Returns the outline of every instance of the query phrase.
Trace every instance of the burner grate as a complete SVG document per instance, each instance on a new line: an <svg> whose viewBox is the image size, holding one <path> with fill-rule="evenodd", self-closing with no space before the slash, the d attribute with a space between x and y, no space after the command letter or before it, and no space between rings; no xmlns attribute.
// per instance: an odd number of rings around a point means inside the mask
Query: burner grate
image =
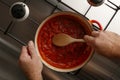
<svg viewBox="0 0 120 80"><path fill-rule="evenodd" d="M50 5L54 8L52 9L51 9L50 13L46 16L48 16L56 12L61 11L70 11L75 12L82 15L88 19L89 19L87 16L87 15L90 11L92 7L93 6L89 6L85 13L83 14L75 9L64 2L62 1L64 0L44 0L45 3ZM12 34L11 34L10 30L14 28L14 27L17 22L16 21L12 21L12 19L9 23L9 24L6 29L4 29L0 27L0 31L4 33L4 35L6 35L12 38L18 42L22 45L26 45L27 43L27 41L22 40L16 36ZM107 1L103 4L108 7L114 11L114 13L104 28L104 30L106 30L116 15L120 9L120 6L119 6L112 2L112 0L105 0ZM35 25L39 26L40 23L42 23L36 20L32 17L30 17L32 16L28 17L28 20L35 24ZM79 70L72 72L66 74L70 75L68 74L73 75L78 75L78 74L81 70L80 68ZM0 4L1 3L5 5L10 8L10 5L3 0L0 0ZM22 2L26 2L24 3L29 4L31 0L25 0ZM93 26L93 27L95 30L99 30L99 28L94 25ZM52 2L53 1L55 2Z"/></svg>

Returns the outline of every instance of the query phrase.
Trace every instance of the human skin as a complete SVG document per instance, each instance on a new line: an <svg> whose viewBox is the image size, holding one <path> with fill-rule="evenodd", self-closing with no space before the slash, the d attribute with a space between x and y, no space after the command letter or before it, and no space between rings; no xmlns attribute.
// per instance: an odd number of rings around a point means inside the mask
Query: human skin
<svg viewBox="0 0 120 80"><path fill-rule="evenodd" d="M95 50L95 51L104 56L111 58L120 58L120 35L117 34L113 32L107 31L93 31L91 35L86 35L85 34L84 39L88 45L92 46Z"/></svg>
<svg viewBox="0 0 120 80"><path fill-rule="evenodd" d="M44 80L42 78L42 74L43 64L41 62L39 57L36 52L33 41L29 41L29 42L27 46L23 46L21 52L19 59L19 64L22 69L28 78L30 80Z"/></svg>
<svg viewBox="0 0 120 80"><path fill-rule="evenodd" d="M120 58L120 35L117 34L113 32L107 31L93 31L91 35L85 35L84 38L85 42L89 45L95 49L95 51L104 56L111 58ZM37 54L36 53L35 46L34 48L34 43L31 41L29 41L28 46L23 46L21 52L19 59L19 64L22 69L25 73L29 80L43 80L42 77L42 72L43 66Z"/></svg>

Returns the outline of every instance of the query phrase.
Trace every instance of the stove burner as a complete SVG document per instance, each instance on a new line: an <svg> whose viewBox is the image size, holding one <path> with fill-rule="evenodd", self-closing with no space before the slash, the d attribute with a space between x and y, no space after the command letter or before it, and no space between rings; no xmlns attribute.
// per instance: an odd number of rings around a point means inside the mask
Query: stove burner
<svg viewBox="0 0 120 80"><path fill-rule="evenodd" d="M11 12L13 16L14 17L18 19L22 18L23 16L24 18L25 12L25 8L24 10L23 6L18 4L18 5L13 6L13 9L12 7Z"/></svg>
<svg viewBox="0 0 120 80"><path fill-rule="evenodd" d="M10 9L11 16L18 21L22 21L26 19L27 18L29 14L29 10L26 4L22 2L17 2L13 4Z"/></svg>
<svg viewBox="0 0 120 80"><path fill-rule="evenodd" d="M93 6L99 6L103 4L104 2L104 0L87 0L90 5Z"/></svg>

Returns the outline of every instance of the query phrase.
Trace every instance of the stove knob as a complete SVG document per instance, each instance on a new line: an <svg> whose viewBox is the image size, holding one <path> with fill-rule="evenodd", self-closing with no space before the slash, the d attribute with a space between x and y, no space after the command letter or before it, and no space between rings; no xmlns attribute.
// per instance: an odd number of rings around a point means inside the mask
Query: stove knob
<svg viewBox="0 0 120 80"><path fill-rule="evenodd" d="M17 2L13 4L10 8L10 14L14 19L18 21L22 21L26 19L29 15L29 9L27 5L25 3L21 2Z"/></svg>
<svg viewBox="0 0 120 80"><path fill-rule="evenodd" d="M103 4L105 0L87 0L90 5L93 6L99 6Z"/></svg>

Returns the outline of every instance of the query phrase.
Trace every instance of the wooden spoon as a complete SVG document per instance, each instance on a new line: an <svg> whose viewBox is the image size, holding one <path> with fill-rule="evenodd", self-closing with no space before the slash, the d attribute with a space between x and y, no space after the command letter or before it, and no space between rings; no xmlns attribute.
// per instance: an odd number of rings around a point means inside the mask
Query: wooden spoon
<svg viewBox="0 0 120 80"><path fill-rule="evenodd" d="M73 38L70 36L66 34L62 33L58 34L56 34L52 39L53 44L57 46L61 46L59 47L65 46L74 42L86 42L82 39L77 39Z"/></svg>

